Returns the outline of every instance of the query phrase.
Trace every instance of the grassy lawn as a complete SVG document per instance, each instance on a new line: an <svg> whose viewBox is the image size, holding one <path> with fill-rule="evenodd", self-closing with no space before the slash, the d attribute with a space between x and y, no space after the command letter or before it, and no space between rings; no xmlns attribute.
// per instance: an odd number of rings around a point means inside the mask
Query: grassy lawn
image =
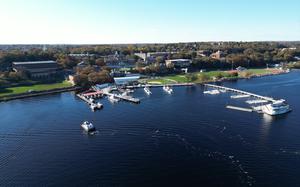
<svg viewBox="0 0 300 187"><path fill-rule="evenodd" d="M202 78L207 80L205 81L209 81L214 79L214 77L236 78L238 78L231 75L230 76L230 71L207 71L209 72L197 73L182 75L177 75L167 76L161 77L157 79L147 79L146 82L150 84L165 84L178 83L182 83L191 82L188 78L186 78L190 75L194 75L196 76L196 80L192 81L192 82L199 83L203 82ZM249 69L241 73L239 73L238 77L243 77L245 73L249 75L260 75L270 73L274 70L272 69Z"/></svg>
<svg viewBox="0 0 300 187"><path fill-rule="evenodd" d="M3 96L7 96L13 94L19 94L28 92L29 90L36 91L41 91L54 89L59 88L69 87L72 86L71 83L67 82L68 81L64 81L60 83L46 84L39 84L30 86L26 86L14 87L4 89L0 89L0 97Z"/></svg>
<svg viewBox="0 0 300 187"><path fill-rule="evenodd" d="M272 72L272 69L249 69L246 71L254 74L263 74Z"/></svg>

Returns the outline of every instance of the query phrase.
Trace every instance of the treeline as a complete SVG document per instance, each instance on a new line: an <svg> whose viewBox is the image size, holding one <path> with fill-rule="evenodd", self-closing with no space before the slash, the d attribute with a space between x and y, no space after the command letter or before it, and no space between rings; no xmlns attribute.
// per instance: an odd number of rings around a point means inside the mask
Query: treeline
<svg viewBox="0 0 300 187"><path fill-rule="evenodd" d="M110 70L104 67L100 70L98 70L94 67L92 66L88 66L83 68L78 68L76 69L76 73L74 77L74 83L79 86L84 87L88 87L92 85L105 83L112 82L113 82L113 78L110 75Z"/></svg>
<svg viewBox="0 0 300 187"><path fill-rule="evenodd" d="M134 53L141 52L176 52L176 53L163 58L157 56L155 63L164 63L164 59L184 58L193 59L193 68L227 68L240 66L251 67L263 67L267 64L272 64L284 62L294 62L296 56L300 57L300 42L198 42L196 43L182 43L160 44L145 44L111 45L68 45L54 46L48 45L47 50L43 51L42 46L33 47L35 46L10 46L10 48L6 50L2 45L0 49L0 71L6 71L10 70L12 62L17 61L53 60L56 60L63 68L68 69L72 68L78 64L81 60L87 61L90 65L96 65L105 66L102 56L112 55L118 52L118 54L138 61L137 57L134 57ZM84 53L95 54L95 56L82 59L75 58L68 56L71 53ZM209 57L209 55L219 50L222 51L225 57L221 59L214 59ZM148 69L152 70L161 69L161 68L151 66ZM204 56L198 55L199 51L203 51Z"/></svg>

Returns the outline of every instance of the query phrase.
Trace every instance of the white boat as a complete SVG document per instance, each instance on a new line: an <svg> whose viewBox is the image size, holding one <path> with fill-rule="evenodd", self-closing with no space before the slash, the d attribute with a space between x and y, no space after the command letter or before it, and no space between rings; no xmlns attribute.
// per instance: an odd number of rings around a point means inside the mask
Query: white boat
<svg viewBox="0 0 300 187"><path fill-rule="evenodd" d="M134 90L132 89L126 89L126 92L129 93L134 93Z"/></svg>
<svg viewBox="0 0 300 187"><path fill-rule="evenodd" d="M100 109L104 106L102 104L98 102L99 103L91 103L90 106L91 110L94 111L97 109Z"/></svg>
<svg viewBox="0 0 300 187"><path fill-rule="evenodd" d="M152 93L148 87L144 87L144 90L147 95L151 95Z"/></svg>
<svg viewBox="0 0 300 187"><path fill-rule="evenodd" d="M264 105L261 107L263 113L270 115L278 115L290 112L291 111L290 106L284 101L286 100L278 100L270 104Z"/></svg>
<svg viewBox="0 0 300 187"><path fill-rule="evenodd" d="M87 121L84 121L81 125L82 128L87 132L92 132L96 130L96 129L93 124Z"/></svg>
<svg viewBox="0 0 300 187"><path fill-rule="evenodd" d="M218 90L211 90L210 91L206 91L202 92L205 94L209 94L213 95L220 94L220 91Z"/></svg>
<svg viewBox="0 0 300 187"><path fill-rule="evenodd" d="M109 97L108 95L108 100L113 103L119 102L119 99L114 96L115 95L110 95Z"/></svg>
<svg viewBox="0 0 300 187"><path fill-rule="evenodd" d="M169 94L172 94L173 93L173 89L171 87L167 86L163 86L163 90Z"/></svg>

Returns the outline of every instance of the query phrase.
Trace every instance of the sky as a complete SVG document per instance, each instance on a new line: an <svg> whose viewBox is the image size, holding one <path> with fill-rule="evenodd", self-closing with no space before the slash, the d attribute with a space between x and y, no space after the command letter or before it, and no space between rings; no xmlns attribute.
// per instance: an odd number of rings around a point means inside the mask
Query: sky
<svg viewBox="0 0 300 187"><path fill-rule="evenodd" d="M110 44L133 43L166 43L212 41L300 41L300 0L295 0L0 0L0 44Z"/></svg>

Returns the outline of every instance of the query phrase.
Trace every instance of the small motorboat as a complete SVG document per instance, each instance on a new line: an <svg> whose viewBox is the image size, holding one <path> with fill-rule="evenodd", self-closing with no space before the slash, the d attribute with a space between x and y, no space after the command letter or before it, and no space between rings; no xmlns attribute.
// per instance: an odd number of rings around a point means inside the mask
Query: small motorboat
<svg viewBox="0 0 300 187"><path fill-rule="evenodd" d="M218 90L212 90L208 91L204 91L203 93L206 94L215 95L220 94L220 91Z"/></svg>
<svg viewBox="0 0 300 187"><path fill-rule="evenodd" d="M82 128L87 132L92 132L96 131L96 129L93 124L87 121L84 121L81 125Z"/></svg>
<svg viewBox="0 0 300 187"><path fill-rule="evenodd" d="M113 103L115 103L119 101L120 100L113 95L109 95L111 96L108 96L108 100Z"/></svg>
<svg viewBox="0 0 300 187"><path fill-rule="evenodd" d="M99 103L91 103L90 107L92 111L94 111L98 109L100 109L104 106L102 104L98 102Z"/></svg>
<svg viewBox="0 0 300 187"><path fill-rule="evenodd" d="M149 88L150 87L144 87L144 90L147 95L151 95L152 93Z"/></svg>

